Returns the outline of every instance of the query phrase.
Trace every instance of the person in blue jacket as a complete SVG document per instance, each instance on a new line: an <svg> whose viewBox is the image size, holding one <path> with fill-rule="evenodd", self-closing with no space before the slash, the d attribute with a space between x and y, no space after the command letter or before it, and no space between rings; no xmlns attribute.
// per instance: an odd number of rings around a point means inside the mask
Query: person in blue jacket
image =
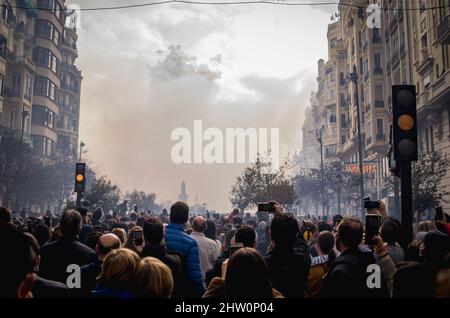
<svg viewBox="0 0 450 318"><path fill-rule="evenodd" d="M188 220L189 212L189 208L187 204L182 202L175 202L170 209L170 223L165 230L165 241L168 252L177 254L181 258L183 275L191 285L195 287L196 296L202 296L205 290L200 265L199 255L197 242L184 231L184 225ZM187 290L187 288L179 286L179 290ZM178 289L176 285L174 289Z"/></svg>

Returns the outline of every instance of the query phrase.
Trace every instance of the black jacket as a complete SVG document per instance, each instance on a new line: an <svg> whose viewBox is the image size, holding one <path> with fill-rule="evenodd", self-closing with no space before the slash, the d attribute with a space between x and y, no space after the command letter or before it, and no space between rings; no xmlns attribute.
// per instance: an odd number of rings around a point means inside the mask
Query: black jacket
<svg viewBox="0 0 450 318"><path fill-rule="evenodd" d="M44 279L38 276L37 275L35 283L32 289L32 293L34 298L39 298L37 299L46 298L68 298L70 295L70 290L65 284L58 282Z"/></svg>
<svg viewBox="0 0 450 318"><path fill-rule="evenodd" d="M334 261L330 264L328 272L323 279L322 297L333 298L369 298L377 295L377 289L369 289L367 286L367 280L369 273L367 273L367 267L371 264L376 264L375 254L370 249L363 249L359 247L355 247L345 251Z"/></svg>
<svg viewBox="0 0 450 318"><path fill-rule="evenodd" d="M161 244L148 244L144 246L144 247L141 253L141 258L148 257L153 257L158 259L168 266L170 269L174 278L180 273L181 269L181 262L180 258L176 255L172 255L168 254L165 245Z"/></svg>
<svg viewBox="0 0 450 318"><path fill-rule="evenodd" d="M217 259L214 264L212 269L211 269L205 273L205 282L207 287L208 287L213 278L222 276L222 265L225 260L228 259L230 254L229 249L226 250L222 252L222 253Z"/></svg>
<svg viewBox="0 0 450 318"><path fill-rule="evenodd" d="M78 297L89 298L92 290L94 290L97 284L97 278L100 273L102 269L103 261L97 259L95 262L85 265L81 266L81 288L73 291L73 296Z"/></svg>
<svg viewBox="0 0 450 318"><path fill-rule="evenodd" d="M39 275L44 278L64 283L66 283L67 277L73 273L67 273L67 267L72 264L76 264L80 266L94 262L97 258L96 253L90 248L76 240L72 239L68 239L63 237L57 241L46 244L41 248L41 259Z"/></svg>
<svg viewBox="0 0 450 318"><path fill-rule="evenodd" d="M394 277L393 288L393 298L433 298L436 286L436 277L438 272L438 268L426 262L420 263L412 262L398 268Z"/></svg>
<svg viewBox="0 0 450 318"><path fill-rule="evenodd" d="M267 254L266 259L268 265L273 287L281 293L285 298L301 298L303 297L307 279L309 273L311 262L311 258L309 253L309 249L305 240L300 235L291 247L281 248L276 246Z"/></svg>

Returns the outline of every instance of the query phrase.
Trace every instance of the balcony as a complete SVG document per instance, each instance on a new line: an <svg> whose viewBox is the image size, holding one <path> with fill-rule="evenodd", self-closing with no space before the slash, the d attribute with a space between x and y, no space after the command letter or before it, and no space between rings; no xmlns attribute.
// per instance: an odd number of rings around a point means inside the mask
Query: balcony
<svg viewBox="0 0 450 318"><path fill-rule="evenodd" d="M372 137L369 137L366 141L366 146L368 146L372 144Z"/></svg>
<svg viewBox="0 0 450 318"><path fill-rule="evenodd" d="M415 62L416 71L422 76L427 73L428 70L433 66L434 60L433 56L431 54L425 46L421 51L421 52L420 56L421 60Z"/></svg>
<svg viewBox="0 0 450 318"><path fill-rule="evenodd" d="M80 76L81 76L81 72L75 65L71 65L67 63L60 63L60 66L61 70L74 73L75 75Z"/></svg>
<svg viewBox="0 0 450 318"><path fill-rule="evenodd" d="M385 104L383 100L376 100L375 103L375 107L378 108L384 108Z"/></svg>
<svg viewBox="0 0 450 318"><path fill-rule="evenodd" d="M372 37L372 43L375 44L381 44L381 37L377 36L378 37Z"/></svg>
<svg viewBox="0 0 450 318"><path fill-rule="evenodd" d="M19 39L24 39L26 35L26 26L24 22L21 22L16 26L15 31L15 36Z"/></svg>
<svg viewBox="0 0 450 318"><path fill-rule="evenodd" d="M441 45L450 45L450 17L448 14L444 19L437 27L437 43Z"/></svg>
<svg viewBox="0 0 450 318"><path fill-rule="evenodd" d="M383 69L380 67L375 67L373 71L374 73L374 75L383 75Z"/></svg>

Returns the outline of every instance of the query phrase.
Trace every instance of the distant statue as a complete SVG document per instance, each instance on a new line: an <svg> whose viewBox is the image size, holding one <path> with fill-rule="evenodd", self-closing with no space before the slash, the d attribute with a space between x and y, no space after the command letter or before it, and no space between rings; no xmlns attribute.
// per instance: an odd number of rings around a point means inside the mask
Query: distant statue
<svg viewBox="0 0 450 318"><path fill-rule="evenodd" d="M188 199L188 195L186 193L186 183L183 181L182 180L181 187L181 192L179 196L178 195L178 200L182 202L187 203Z"/></svg>

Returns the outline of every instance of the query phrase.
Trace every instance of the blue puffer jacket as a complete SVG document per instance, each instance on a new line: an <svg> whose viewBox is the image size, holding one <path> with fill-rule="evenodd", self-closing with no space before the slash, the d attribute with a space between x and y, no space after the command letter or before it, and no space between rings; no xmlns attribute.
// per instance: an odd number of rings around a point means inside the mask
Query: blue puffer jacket
<svg viewBox="0 0 450 318"><path fill-rule="evenodd" d="M175 252L184 258L184 266L189 279L195 284L198 295L199 296L203 295L204 291L204 287L200 265L199 255L197 242L184 231L182 225L172 223L167 226L165 230L165 241L168 252L169 251Z"/></svg>

